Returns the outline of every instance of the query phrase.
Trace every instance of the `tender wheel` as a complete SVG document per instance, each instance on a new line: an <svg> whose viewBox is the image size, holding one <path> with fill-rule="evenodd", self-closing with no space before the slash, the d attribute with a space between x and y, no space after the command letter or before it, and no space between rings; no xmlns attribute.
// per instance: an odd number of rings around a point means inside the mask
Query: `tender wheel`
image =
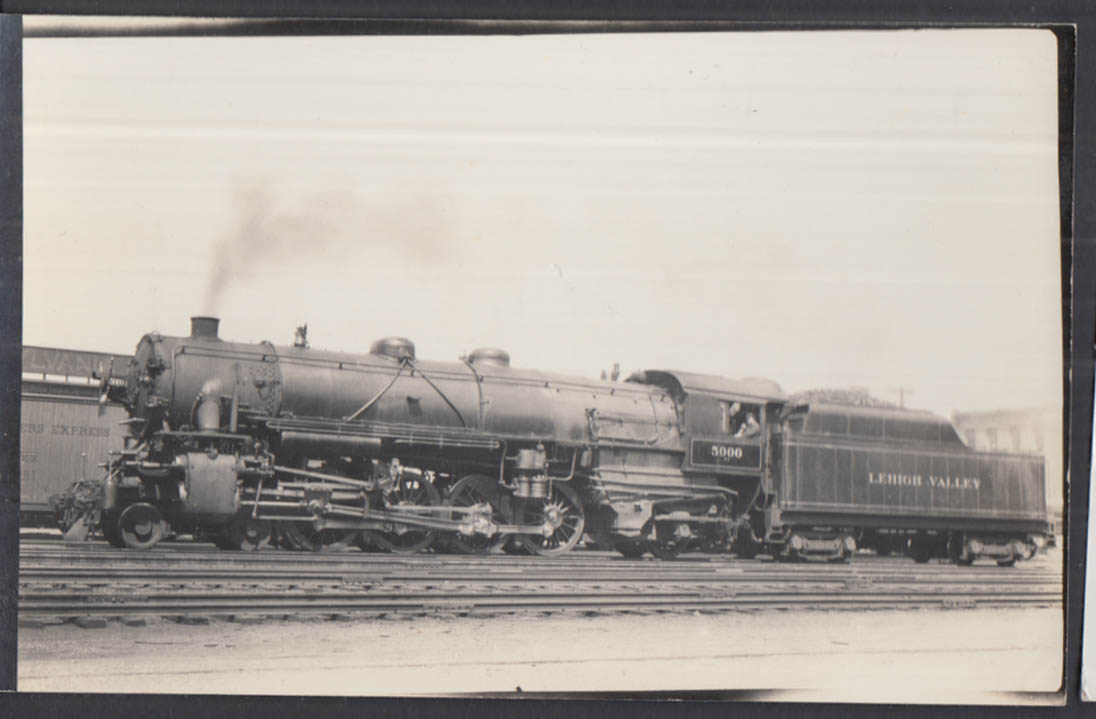
<svg viewBox="0 0 1096 719"><path fill-rule="evenodd" d="M509 496L505 493L494 478L481 475L467 475L451 487L445 500L445 505L457 507L468 507L485 504L491 506L493 522L509 524L512 518ZM509 540L510 536L500 534L493 537L478 535L467 536L457 533L451 536L447 543L451 550L461 554L484 555L501 549Z"/></svg>
<svg viewBox="0 0 1096 719"><path fill-rule="evenodd" d="M529 552L544 556L556 556L570 551L582 537L585 525L585 513L579 496L569 484L562 482L550 482L550 489L547 497L541 500L523 500L519 508L520 524L535 524L543 526L552 532L547 535L521 535L520 542Z"/></svg>
<svg viewBox="0 0 1096 719"><path fill-rule="evenodd" d="M166 530L166 523L158 509L148 503L138 503L128 506L119 516L117 527L125 546L136 549L148 549L158 543L163 537Z"/></svg>
<svg viewBox="0 0 1096 719"><path fill-rule="evenodd" d="M436 531L404 526L397 526L396 531L384 532L373 530L362 530L362 540L371 544L385 551L397 554L413 554L424 550L432 544L436 535ZM405 474L393 489L385 495L385 508L423 506L436 506L441 504L440 496L432 483L417 475Z"/></svg>
<svg viewBox="0 0 1096 719"><path fill-rule="evenodd" d="M272 523L267 520L256 519L249 517L237 517L225 531L223 536L229 548L245 551L255 551L264 547L271 542L272 534Z"/></svg>
<svg viewBox="0 0 1096 719"><path fill-rule="evenodd" d="M836 556L829 559L829 563L851 563L857 550L857 543L855 539L852 535L847 534L840 537L841 545L840 553Z"/></svg>
<svg viewBox="0 0 1096 719"><path fill-rule="evenodd" d="M1014 556L1013 558L1005 560L997 560L997 565L1001 567L1010 567L1015 566L1017 560Z"/></svg>
<svg viewBox="0 0 1096 719"><path fill-rule="evenodd" d="M100 519L100 529L108 543L117 548L124 548L126 544L121 534L118 524L119 516L117 512L102 512Z"/></svg>
<svg viewBox="0 0 1096 719"><path fill-rule="evenodd" d="M910 556L916 563L923 564L928 563L932 556L932 548L928 541L914 536L910 541Z"/></svg>
<svg viewBox="0 0 1096 719"><path fill-rule="evenodd" d="M284 522L283 536L291 547L307 551L322 552L341 551L355 542L359 535L359 531L351 529L329 529L317 530L312 522Z"/></svg>

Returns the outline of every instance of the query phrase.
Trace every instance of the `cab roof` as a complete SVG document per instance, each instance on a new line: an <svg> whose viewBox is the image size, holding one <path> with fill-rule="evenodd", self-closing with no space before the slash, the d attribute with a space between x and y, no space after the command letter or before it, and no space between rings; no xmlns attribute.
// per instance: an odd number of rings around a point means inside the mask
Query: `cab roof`
<svg viewBox="0 0 1096 719"><path fill-rule="evenodd" d="M626 381L657 385L664 388L676 395L701 394L731 399L751 399L763 402L781 402L786 400L787 396L776 382L762 378L729 379L721 376L668 370L645 370L632 374Z"/></svg>

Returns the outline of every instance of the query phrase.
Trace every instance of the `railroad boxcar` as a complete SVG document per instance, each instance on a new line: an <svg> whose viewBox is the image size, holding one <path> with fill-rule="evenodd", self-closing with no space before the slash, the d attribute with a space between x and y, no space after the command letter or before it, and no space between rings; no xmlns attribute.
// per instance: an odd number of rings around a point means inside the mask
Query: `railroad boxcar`
<svg viewBox="0 0 1096 719"><path fill-rule="evenodd" d="M1048 529L1043 458L1036 456L972 451L964 444L949 421L932 413L816 404L790 407L772 437L773 469L770 496L759 523L770 552L780 557L817 553L834 557L850 554L858 545L886 554L906 546L915 560L923 562L934 557L946 557L961 564L984 556L1006 565L1031 556Z"/></svg>
<svg viewBox="0 0 1096 719"><path fill-rule="evenodd" d="M57 526L49 500L53 496L65 492L74 481L97 479L104 473L101 467L111 452L122 449L125 428L118 424L128 416L123 405L112 402L100 406L92 376L100 362L110 362L110 355L61 349L28 346L23 348L23 377L20 408L20 523L24 526Z"/></svg>

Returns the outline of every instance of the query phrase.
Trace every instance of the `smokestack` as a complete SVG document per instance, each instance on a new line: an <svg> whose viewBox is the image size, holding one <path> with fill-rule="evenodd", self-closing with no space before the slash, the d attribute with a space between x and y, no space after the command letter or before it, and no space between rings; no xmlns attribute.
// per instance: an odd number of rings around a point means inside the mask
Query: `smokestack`
<svg viewBox="0 0 1096 719"><path fill-rule="evenodd" d="M195 316L191 318L191 337L201 339L219 339L218 334L219 318L207 316Z"/></svg>

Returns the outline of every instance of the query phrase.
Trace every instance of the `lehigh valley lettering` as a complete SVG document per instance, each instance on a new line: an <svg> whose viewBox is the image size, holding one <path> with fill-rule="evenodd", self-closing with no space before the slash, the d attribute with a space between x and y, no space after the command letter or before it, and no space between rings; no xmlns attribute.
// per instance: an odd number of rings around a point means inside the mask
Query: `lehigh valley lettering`
<svg viewBox="0 0 1096 719"><path fill-rule="evenodd" d="M899 486L922 487L978 491L980 487L981 478L971 477L958 477L930 475L926 477L920 474L881 473L869 472L868 479L868 484Z"/></svg>

